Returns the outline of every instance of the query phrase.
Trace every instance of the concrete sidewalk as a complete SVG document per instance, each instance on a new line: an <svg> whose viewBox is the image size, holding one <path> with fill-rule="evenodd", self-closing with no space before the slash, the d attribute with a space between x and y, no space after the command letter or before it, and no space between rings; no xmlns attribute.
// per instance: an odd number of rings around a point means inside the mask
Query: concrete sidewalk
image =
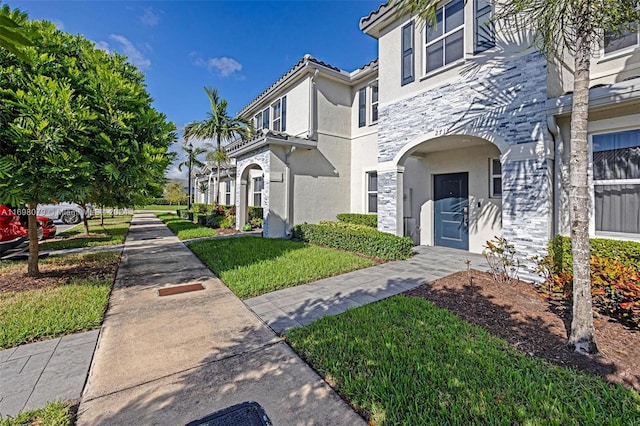
<svg viewBox="0 0 640 426"><path fill-rule="evenodd" d="M49 402L59 400L70 400L79 399L86 381L87 375L98 336L98 329L88 332L80 333L16 347L0 351L0 415L4 417L17 415L20 411L44 407Z"/></svg>
<svg viewBox="0 0 640 426"><path fill-rule="evenodd" d="M79 411L77 425L120 424L142 424L171 425L184 424L231 405L252 400L262 405L275 425L350 425L365 424L363 420L335 394L328 385L285 344L243 303L224 286L155 216L148 214L135 214L126 242L121 263ZM160 297L158 289L196 283L202 284L205 290Z"/></svg>
<svg viewBox="0 0 640 426"><path fill-rule="evenodd" d="M408 260L391 262L324 279L311 283L287 288L246 300L245 303L267 324L277 333L282 333L290 328L307 325L326 315L335 315L352 308L377 301L406 291L433 280L467 269L466 261L471 261L470 268L483 271L489 271L486 259L481 255L448 248L419 246L415 248L415 255Z"/></svg>

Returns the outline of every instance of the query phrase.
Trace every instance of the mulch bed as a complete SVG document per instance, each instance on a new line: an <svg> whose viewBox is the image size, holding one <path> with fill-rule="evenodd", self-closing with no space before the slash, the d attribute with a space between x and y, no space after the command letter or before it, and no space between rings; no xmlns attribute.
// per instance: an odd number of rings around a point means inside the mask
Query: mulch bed
<svg viewBox="0 0 640 426"><path fill-rule="evenodd" d="M41 264L39 267L41 273L39 277L29 277L26 270L27 266L16 271L3 272L0 276L0 293L17 292L57 286L66 284L73 278L94 278L99 279L112 278L118 267L119 261L117 260L108 264L96 264L81 262L75 265L65 266L54 265L54 266Z"/></svg>
<svg viewBox="0 0 640 426"><path fill-rule="evenodd" d="M608 380L640 391L640 330L630 329L605 316L595 314L596 341L601 354L597 356L587 356L578 354L568 348L568 333L570 329L570 312L561 305L547 299L531 284L518 281L513 284L499 285L494 282L489 274L471 270L472 286L466 271L456 273L406 292L408 296L424 298L468 321L484 328L492 334L508 341L520 352L546 360L554 364L571 367L586 372L604 377Z"/></svg>

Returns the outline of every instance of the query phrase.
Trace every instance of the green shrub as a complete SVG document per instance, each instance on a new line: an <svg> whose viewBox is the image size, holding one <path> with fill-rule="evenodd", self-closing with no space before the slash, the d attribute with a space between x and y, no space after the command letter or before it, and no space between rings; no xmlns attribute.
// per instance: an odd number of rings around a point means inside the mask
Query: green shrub
<svg viewBox="0 0 640 426"><path fill-rule="evenodd" d="M198 224L202 226L206 226L208 215L204 214L195 214L195 219Z"/></svg>
<svg viewBox="0 0 640 426"><path fill-rule="evenodd" d="M610 316L630 325L640 326L640 243L633 242L601 239L590 239L591 250L590 265L593 305L598 312ZM557 236L549 242L549 255L539 260L540 270L546 275L545 290L552 298L570 300L572 296L573 268L571 249L571 240L567 237Z"/></svg>
<svg viewBox="0 0 640 426"><path fill-rule="evenodd" d="M221 222L223 221L224 217L220 215L214 213L206 217L206 221L205 226L216 229L221 227Z"/></svg>
<svg viewBox="0 0 640 426"><path fill-rule="evenodd" d="M303 224L294 226L294 237L313 243L335 248L359 253L388 260L408 259L412 255L413 243L410 237L400 237L372 229L366 226L349 224L337 222L322 222L318 224Z"/></svg>
<svg viewBox="0 0 640 426"><path fill-rule="evenodd" d="M234 215L229 215L222 219L220 223L220 228L228 229L232 229L236 227L235 226L236 219Z"/></svg>
<svg viewBox="0 0 640 426"><path fill-rule="evenodd" d="M377 228L377 214L369 214L347 213L343 213L336 215L339 222L355 224L362 225L378 229Z"/></svg>
<svg viewBox="0 0 640 426"><path fill-rule="evenodd" d="M250 223L252 219L263 219L263 208L261 207L249 206L248 209L248 219Z"/></svg>

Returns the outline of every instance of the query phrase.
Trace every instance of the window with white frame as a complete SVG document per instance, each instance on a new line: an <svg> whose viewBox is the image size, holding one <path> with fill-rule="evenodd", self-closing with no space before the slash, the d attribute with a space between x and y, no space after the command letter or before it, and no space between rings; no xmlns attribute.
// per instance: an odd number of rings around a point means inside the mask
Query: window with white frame
<svg viewBox="0 0 640 426"><path fill-rule="evenodd" d="M264 178L260 176L253 179L253 206L262 207L262 192L264 188Z"/></svg>
<svg viewBox="0 0 640 426"><path fill-rule="evenodd" d="M378 198L377 183L377 171L366 172L367 198L367 213L377 213Z"/></svg>
<svg viewBox="0 0 640 426"><path fill-rule="evenodd" d="M273 119L272 124L272 129L276 131L286 131L286 95L276 101L272 106Z"/></svg>
<svg viewBox="0 0 640 426"><path fill-rule="evenodd" d="M267 108L257 114L254 118L255 120L255 126L256 130L267 129L271 128L270 127L270 118L269 120L270 115L269 112L270 108Z"/></svg>
<svg viewBox="0 0 640 426"><path fill-rule="evenodd" d="M225 182L225 205L231 205L231 189L232 183L231 179L227 179Z"/></svg>
<svg viewBox="0 0 640 426"><path fill-rule="evenodd" d="M434 24L426 26L426 61L425 70L427 74L463 58L464 54L464 0L454 0L437 9L436 14L436 19Z"/></svg>
<svg viewBox="0 0 640 426"><path fill-rule="evenodd" d="M640 234L640 129L599 134L592 135L592 155L595 210L595 231L613 232L633 234Z"/></svg>
<svg viewBox="0 0 640 426"><path fill-rule="evenodd" d="M263 124L262 111L255 116L255 126L256 130L260 130L263 128Z"/></svg>
<svg viewBox="0 0 640 426"><path fill-rule="evenodd" d="M634 47L640 46L640 26L636 23L629 28L620 33L609 32L605 33L604 42L604 53L607 54L633 48Z"/></svg>
<svg viewBox="0 0 640 426"><path fill-rule="evenodd" d="M375 124L378 120L378 99L379 93L377 80L369 85L358 90L358 127L363 127L367 125Z"/></svg>
<svg viewBox="0 0 640 426"><path fill-rule="evenodd" d="M501 162L499 158L493 158L489 160L490 162L490 197L495 198L500 198L502 195L502 179Z"/></svg>

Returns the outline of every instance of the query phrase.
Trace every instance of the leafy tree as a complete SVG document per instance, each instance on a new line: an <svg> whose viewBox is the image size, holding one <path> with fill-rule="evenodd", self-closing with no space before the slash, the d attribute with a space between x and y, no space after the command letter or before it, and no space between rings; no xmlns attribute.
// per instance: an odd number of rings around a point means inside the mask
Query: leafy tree
<svg viewBox="0 0 640 426"><path fill-rule="evenodd" d="M570 186L569 195L572 250L574 268L572 320L569 343L578 353L597 353L592 307L589 257L590 253L588 228L590 212L587 170L589 161L587 131L591 57L599 50L605 35L614 35L633 28L632 24L640 21L640 0L502 0L497 3L498 10L494 20L502 20L516 30L528 29L534 31L534 44L550 61L559 60L567 53L573 56L574 91L571 119ZM415 15L429 23L435 22L438 0L396 0L400 10Z"/></svg>
<svg viewBox="0 0 640 426"><path fill-rule="evenodd" d="M185 193L182 185L178 182L169 182L165 187L164 192L164 196L171 204L175 203L179 205L180 204L185 201L187 197Z"/></svg>
<svg viewBox="0 0 640 426"><path fill-rule="evenodd" d="M151 107L151 99L144 86L144 76L122 56L95 49L95 44L83 37L58 31L53 24L45 22L26 22L25 27L37 34L33 46L23 49L31 62L24 63L11 53L0 49L0 153L4 166L9 165L10 175L1 181L0 189L11 188L12 192L0 192L0 202L25 203L32 204L65 201L122 207L132 205L144 197L160 195L164 182L164 172L173 158L167 149L175 140L175 125L166 121L166 117ZM37 274L37 257L30 255L29 274ZM29 244L37 250L37 239ZM88 233L88 224L85 218L85 233Z"/></svg>
<svg viewBox="0 0 640 426"><path fill-rule="evenodd" d="M34 45L33 44L23 24L27 21L28 15L18 9L11 10L6 4L0 8L0 27L3 31L0 31L0 48L5 49L24 61L29 62L30 60L22 51L23 47Z"/></svg>
<svg viewBox="0 0 640 426"><path fill-rule="evenodd" d="M195 137L201 139L214 139L216 143L215 154L215 158L217 166L217 178L214 187L214 202L218 203L220 179L220 172L221 165L227 157L226 152L222 147L222 143L239 137L246 138L252 136L253 130L249 120L241 117L230 117L227 111L228 102L219 96L217 89L210 87L203 88L209 100L211 109L204 120L193 122L185 126L184 133L185 141Z"/></svg>

